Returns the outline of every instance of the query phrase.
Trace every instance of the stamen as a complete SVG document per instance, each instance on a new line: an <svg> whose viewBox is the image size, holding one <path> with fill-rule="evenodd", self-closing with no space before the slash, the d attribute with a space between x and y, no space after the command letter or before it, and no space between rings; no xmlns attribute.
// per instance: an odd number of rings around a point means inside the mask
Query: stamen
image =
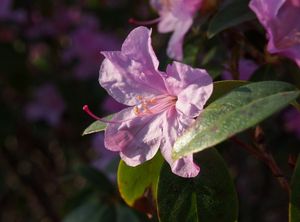
<svg viewBox="0 0 300 222"><path fill-rule="evenodd" d="M152 20L144 21L139 21L133 18L130 18L128 21L128 23L135 25L152 25L157 23L162 19L159 17L157 18Z"/></svg>
<svg viewBox="0 0 300 222"><path fill-rule="evenodd" d="M135 115L139 115L140 113L140 111L138 107L136 105L133 110L134 110Z"/></svg>

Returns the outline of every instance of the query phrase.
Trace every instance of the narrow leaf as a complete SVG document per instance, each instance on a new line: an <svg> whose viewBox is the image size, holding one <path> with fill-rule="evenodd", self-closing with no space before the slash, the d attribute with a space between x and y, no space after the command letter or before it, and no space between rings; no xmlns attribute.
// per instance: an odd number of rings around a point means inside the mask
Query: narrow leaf
<svg viewBox="0 0 300 222"><path fill-rule="evenodd" d="M292 85L284 82L274 81L261 82L253 83L233 89L231 92L208 105L197 119L194 125L189 128L182 136L178 138L174 145L173 156L176 159L189 154L201 151L207 148L211 147L244 130L255 125L295 100L299 95L299 90Z"/></svg>
<svg viewBox="0 0 300 222"><path fill-rule="evenodd" d="M208 37L211 38L220 32L226 29L237 25L250 20L255 19L255 15L250 9L248 6L248 1L242 0L237 0L229 4L220 10L212 19L209 25L208 30Z"/></svg>
<svg viewBox="0 0 300 222"><path fill-rule="evenodd" d="M236 191L235 191L233 182L230 176L225 163L223 159L215 149L209 149L194 156L195 161L200 165L201 170L198 176L194 178L182 178L177 176L172 173L168 164L163 165L159 179L158 188L158 195L157 199L158 203L158 209L159 217L161 222L183 222L181 221L196 222L200 221L203 222L232 222L237 221L238 209L238 203Z"/></svg>
<svg viewBox="0 0 300 222"><path fill-rule="evenodd" d="M103 122L97 120L97 121L94 122L86 128L82 134L83 136L86 135L99 132L104 131L106 128L107 124ZM111 120L113 116L113 115L114 114L110 115L104 118L104 119L109 120Z"/></svg>
<svg viewBox="0 0 300 222"><path fill-rule="evenodd" d="M245 85L250 82L238 80L225 80L223 81L218 81L214 82L213 91L213 92L207 103L208 104L209 104L219 98L225 95L231 91L232 90L238 87Z"/></svg>

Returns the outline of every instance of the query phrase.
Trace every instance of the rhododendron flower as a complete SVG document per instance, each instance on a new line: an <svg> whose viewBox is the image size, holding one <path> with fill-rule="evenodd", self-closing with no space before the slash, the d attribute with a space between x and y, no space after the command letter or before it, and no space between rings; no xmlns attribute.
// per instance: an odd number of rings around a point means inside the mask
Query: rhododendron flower
<svg viewBox="0 0 300 222"><path fill-rule="evenodd" d="M24 11L22 10L13 10L13 1L11 0L0 0L0 21L11 21L21 23L25 21L26 17L26 15Z"/></svg>
<svg viewBox="0 0 300 222"><path fill-rule="evenodd" d="M182 60L183 56L183 40L185 35L192 25L194 16L196 12L201 6L203 0L151 0L151 4L154 9L157 10L160 15L160 21L158 25L158 31L162 33L174 32L172 35L168 45L167 52L170 57L178 60Z"/></svg>
<svg viewBox="0 0 300 222"><path fill-rule="evenodd" d="M300 114L298 110L294 109L289 109L284 113L283 118L285 122L284 127L288 132L290 132L295 133L295 134L299 139L300 137Z"/></svg>
<svg viewBox="0 0 300 222"><path fill-rule="evenodd" d="M117 48L120 44L118 40L112 35L104 32L99 32L99 25L96 19L90 16L89 18L85 17L82 23L75 31L70 34L70 39L72 43L71 47L66 49L63 56L63 60L66 62L71 62L74 58L78 60L74 68L74 73L76 78L83 80L87 79L94 76L97 72L97 66L103 59L99 53L99 48L102 50L113 49Z"/></svg>
<svg viewBox="0 0 300 222"><path fill-rule="evenodd" d="M269 40L267 48L270 53L277 53L281 55L285 56L293 60L300 66L300 25L299 21L300 17L300 0L274 0L270 1L258 0L251 0L249 7L255 12L259 20L265 28L267 32L267 35Z"/></svg>
<svg viewBox="0 0 300 222"><path fill-rule="evenodd" d="M60 94L57 90L55 86L51 84L45 84L36 89L34 96L35 96L34 100L27 105L25 111L27 119L33 121L38 121L42 120L47 122L49 125L54 126L58 125L65 110L65 104Z"/></svg>
<svg viewBox="0 0 300 222"><path fill-rule="evenodd" d="M201 112L205 103L212 93L213 88L212 79L204 69L194 69L184 64L176 62L168 66L166 72L162 72L158 70L159 63L152 48L150 39L151 31L144 27L138 27L131 32L123 44L121 51L112 51L102 52L105 57L100 69L99 81L102 87L106 89L111 96L119 102L129 106L116 114L108 124L105 133L105 145L108 150L120 152L121 158L130 166L136 166L150 159L156 154L159 149L166 160L170 165L174 173L183 177L195 177L199 172L199 168L193 161L193 155L187 156L178 160L173 160L171 156L172 148L176 138L181 134L195 121L194 118L198 116Z"/></svg>
<svg viewBox="0 0 300 222"><path fill-rule="evenodd" d="M91 139L91 147L95 152L95 158L92 162L92 165L97 169L101 171L113 181L115 181L116 177L115 171L112 169L115 169L114 164L115 166L115 161L117 164L119 159L118 154L117 156L115 152L112 152L104 148L104 134L102 133L97 133L99 134L94 134L94 135Z"/></svg>
<svg viewBox="0 0 300 222"><path fill-rule="evenodd" d="M239 76L239 80L249 80L254 72L258 67L258 65L254 62L251 60L242 58L242 59L239 60L238 65ZM226 80L230 80L234 78L233 77L232 74L228 71L227 70L222 73L222 78Z"/></svg>

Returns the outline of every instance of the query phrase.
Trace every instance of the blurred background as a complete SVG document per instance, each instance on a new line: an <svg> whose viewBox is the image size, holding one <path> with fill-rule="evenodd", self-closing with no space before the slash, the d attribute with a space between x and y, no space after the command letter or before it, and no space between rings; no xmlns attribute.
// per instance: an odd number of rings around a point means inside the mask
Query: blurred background
<svg viewBox="0 0 300 222"><path fill-rule="evenodd" d="M128 19L148 20L157 17L157 13L150 7L149 1L132 0L0 0L0 222L44 222L123 221L132 222L149 220L141 207L137 210L127 207L118 194L116 182L116 175L119 158L116 154L106 151L103 145L103 133L82 137L83 130L94 120L82 111L82 106L86 104L98 115L102 116L119 111L123 106L110 98L98 83L98 71L103 57L99 52L105 50L119 50L123 41L134 26L128 23ZM230 168L236 183L240 200L240 221L286 221L287 205L287 197L265 166L230 142L220 145L220 149ZM185 62L195 66L207 68L217 80L222 75L226 79L233 78L228 71L222 71L228 67L223 61L230 61L231 57L227 51L234 50L231 40L228 36L231 32L224 33L220 38L209 41L195 53L204 38L196 25L187 39ZM290 174L287 161L290 154L299 152L300 122L299 114L292 109L288 109L263 123L263 127L268 133L268 143L286 149L278 152L278 158ZM276 65L260 66L262 62L249 52L244 53L240 62L241 74L248 75L245 79L255 72L254 78L258 80L275 78L272 71ZM169 61L165 52L169 35L158 34L154 25L153 44L163 68ZM288 81L299 84L299 71L295 65L287 61L293 72ZM262 43L259 47L265 43L263 31L251 32L254 38L261 38ZM250 29L240 29L239 33L249 31L254 26L249 24ZM277 71L280 80L286 71ZM195 21L201 25L208 17ZM224 47L223 43L227 44L228 48ZM249 129L248 134L254 132Z"/></svg>

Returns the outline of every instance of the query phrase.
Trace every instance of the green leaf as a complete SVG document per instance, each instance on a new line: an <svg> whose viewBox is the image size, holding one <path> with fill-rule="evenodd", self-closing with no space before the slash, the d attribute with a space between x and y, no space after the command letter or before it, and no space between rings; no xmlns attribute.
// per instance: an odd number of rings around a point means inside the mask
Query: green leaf
<svg viewBox="0 0 300 222"><path fill-rule="evenodd" d="M207 103L208 104L209 104L219 98L225 95L235 88L245 85L250 82L238 80L226 80L224 81L218 81L214 82L213 88L213 92Z"/></svg>
<svg viewBox="0 0 300 222"><path fill-rule="evenodd" d="M96 202L90 202L84 204L77 208L76 208L66 216L63 222L93 222L110 221L108 220L104 220L108 218L107 217L108 212L111 210L108 206L103 206L100 204Z"/></svg>
<svg viewBox="0 0 300 222"><path fill-rule="evenodd" d="M195 62L197 59L198 52L199 50L197 46L198 45L192 44L188 44L184 49L184 54L185 54L184 56L183 63L188 64L194 66Z"/></svg>
<svg viewBox="0 0 300 222"><path fill-rule="evenodd" d="M133 209L131 209L122 205L118 205L116 209L118 217L117 222L138 222L140 221L138 217L133 211Z"/></svg>
<svg viewBox="0 0 300 222"><path fill-rule="evenodd" d="M194 155L194 160L202 168L198 176L194 178L185 178L179 177L172 173L168 164L163 165L159 179L158 188L158 197L157 195L159 217L161 222L183 222L181 221L196 222L200 221L203 222L233 222L237 220L238 212L238 204L237 195L235 191L233 182L230 176L225 163L223 159L214 148Z"/></svg>
<svg viewBox="0 0 300 222"><path fill-rule="evenodd" d="M119 191L122 197L128 205L133 206L137 200L143 197L145 192L150 189L154 197L156 197L156 190L157 182L162 164L163 160L162 156L158 153L154 158L138 166L134 167L129 167L121 160L119 165L118 172L118 183Z"/></svg>
<svg viewBox="0 0 300 222"><path fill-rule="evenodd" d="M290 211L289 222L299 222L300 220L300 179L300 154L298 158L298 159L294 172L291 185L291 189L292 189L291 193L291 197L289 211Z"/></svg>
<svg viewBox="0 0 300 222"><path fill-rule="evenodd" d="M88 182L91 185L95 188L100 192L107 195L107 194L111 194L114 193L114 188L112 184L106 176L98 170L92 167L86 166L82 166L84 167L79 167L78 172L79 170L80 175L84 177Z"/></svg>
<svg viewBox="0 0 300 222"><path fill-rule="evenodd" d="M299 90L292 85L284 82L274 81L261 82L253 83L233 89L231 92L208 105L204 110L196 121L194 125L178 138L174 145L173 156L176 159L189 154L201 151L207 148L211 147L244 130L255 125L287 105L299 96Z"/></svg>
<svg viewBox="0 0 300 222"><path fill-rule="evenodd" d="M237 0L232 3L227 5L218 12L212 19L209 25L207 33L209 38L211 38L220 32L226 29L237 25L250 20L255 19L255 15L250 9L248 6L249 1L241 0Z"/></svg>
<svg viewBox="0 0 300 222"><path fill-rule="evenodd" d="M106 128L107 124L98 120L94 122L86 128L82 134L83 136L86 135L99 132L104 131ZM104 118L102 119L110 120L112 119L113 115L110 115Z"/></svg>

